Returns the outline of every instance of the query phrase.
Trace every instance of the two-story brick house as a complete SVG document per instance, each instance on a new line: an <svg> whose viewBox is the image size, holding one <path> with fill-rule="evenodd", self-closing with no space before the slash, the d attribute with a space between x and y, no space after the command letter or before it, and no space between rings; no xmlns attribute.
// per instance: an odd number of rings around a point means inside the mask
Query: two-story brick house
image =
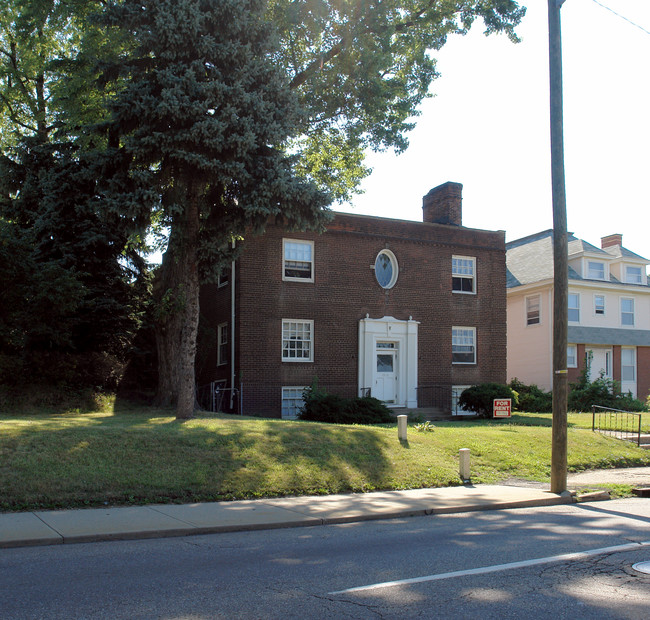
<svg viewBox="0 0 650 620"><path fill-rule="evenodd" d="M576 381L584 367L588 354L591 359L590 378L597 378L600 374L620 382L622 390L644 400L650 391L650 288L646 272L650 261L622 247L622 234L603 236L600 249L570 234L569 238L568 349L567 365L570 382ZM552 388L553 236L552 230L507 243L508 379L516 377L526 383L534 383L547 390Z"/></svg>
<svg viewBox="0 0 650 620"><path fill-rule="evenodd" d="M450 413L461 390L482 381L506 381L505 233L464 228L461 224L461 184L446 183L430 191L423 199L424 222L335 213L325 233L287 232L281 227L270 223L264 235L246 239L240 257L218 285L203 286L201 297L202 324L197 369L200 383L218 382L225 387L238 389L242 413L293 418L301 405L302 390L317 377L321 387L345 397L369 393L393 407L435 406Z"/></svg>

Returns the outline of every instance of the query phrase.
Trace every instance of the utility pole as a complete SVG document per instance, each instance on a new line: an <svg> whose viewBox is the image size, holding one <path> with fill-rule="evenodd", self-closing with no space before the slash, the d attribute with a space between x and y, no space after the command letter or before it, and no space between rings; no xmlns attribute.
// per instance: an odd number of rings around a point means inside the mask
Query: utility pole
<svg viewBox="0 0 650 620"><path fill-rule="evenodd" d="M568 315L568 243L564 161L563 127L562 66L561 43L560 9L565 0L548 0L549 36L550 115L553 227L554 285L553 350L553 408L551 474L551 492L559 494L567 490L567 410L568 388L567 363Z"/></svg>

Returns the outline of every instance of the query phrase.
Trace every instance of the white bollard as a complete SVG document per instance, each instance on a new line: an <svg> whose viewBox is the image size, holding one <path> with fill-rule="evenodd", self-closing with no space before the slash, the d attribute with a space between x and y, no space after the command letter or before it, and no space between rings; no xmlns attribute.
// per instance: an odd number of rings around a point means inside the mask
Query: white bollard
<svg viewBox="0 0 650 620"><path fill-rule="evenodd" d="M408 415L397 415L398 429L398 437L400 441L407 441L407 425Z"/></svg>
<svg viewBox="0 0 650 620"><path fill-rule="evenodd" d="M470 480L470 449L459 449L459 470L460 478L465 482Z"/></svg>

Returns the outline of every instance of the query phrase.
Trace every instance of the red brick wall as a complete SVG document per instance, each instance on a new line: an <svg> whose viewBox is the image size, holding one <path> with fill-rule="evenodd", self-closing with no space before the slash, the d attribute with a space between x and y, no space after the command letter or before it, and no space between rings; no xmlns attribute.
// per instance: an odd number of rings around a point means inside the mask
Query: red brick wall
<svg viewBox="0 0 650 620"><path fill-rule="evenodd" d="M637 397L644 402L650 393L650 347L637 347L637 367L638 379L637 388L638 390Z"/></svg>
<svg viewBox="0 0 650 620"><path fill-rule="evenodd" d="M358 375L358 323L367 314L372 318L392 316L399 320L413 319L419 321L418 348L419 384L471 384L484 381L506 382L506 306L504 233L481 231L459 227L338 214L324 234L283 232L279 227L269 226L265 235L248 239L238 264L237 287L237 326L239 351L237 358L238 380L244 383L244 405L246 414L280 415L281 386L309 385L316 375L321 385L347 396L356 395ZM314 239L315 283L282 281L282 238ZM314 362L281 362L281 323L282 319L310 319L314 321ZM451 362L451 326L477 327L477 365L453 366ZM454 254L476 257L477 295L451 293L451 261ZM386 291L378 285L373 268L376 256L383 249L390 249L396 256L399 266L399 276L395 287ZM203 315L224 312L218 302L209 307L202 306ZM216 317L210 321L215 325L227 319Z"/></svg>

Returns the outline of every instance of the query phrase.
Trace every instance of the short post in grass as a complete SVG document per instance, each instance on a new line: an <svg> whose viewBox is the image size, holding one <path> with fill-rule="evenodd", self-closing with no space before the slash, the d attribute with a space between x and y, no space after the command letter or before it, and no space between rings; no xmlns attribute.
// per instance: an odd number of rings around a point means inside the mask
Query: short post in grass
<svg viewBox="0 0 650 620"><path fill-rule="evenodd" d="M408 415L397 415L398 429L398 439L401 441L407 441L407 425Z"/></svg>
<svg viewBox="0 0 650 620"><path fill-rule="evenodd" d="M459 470L460 478L465 482L469 482L470 478L470 450L465 448L459 450Z"/></svg>

